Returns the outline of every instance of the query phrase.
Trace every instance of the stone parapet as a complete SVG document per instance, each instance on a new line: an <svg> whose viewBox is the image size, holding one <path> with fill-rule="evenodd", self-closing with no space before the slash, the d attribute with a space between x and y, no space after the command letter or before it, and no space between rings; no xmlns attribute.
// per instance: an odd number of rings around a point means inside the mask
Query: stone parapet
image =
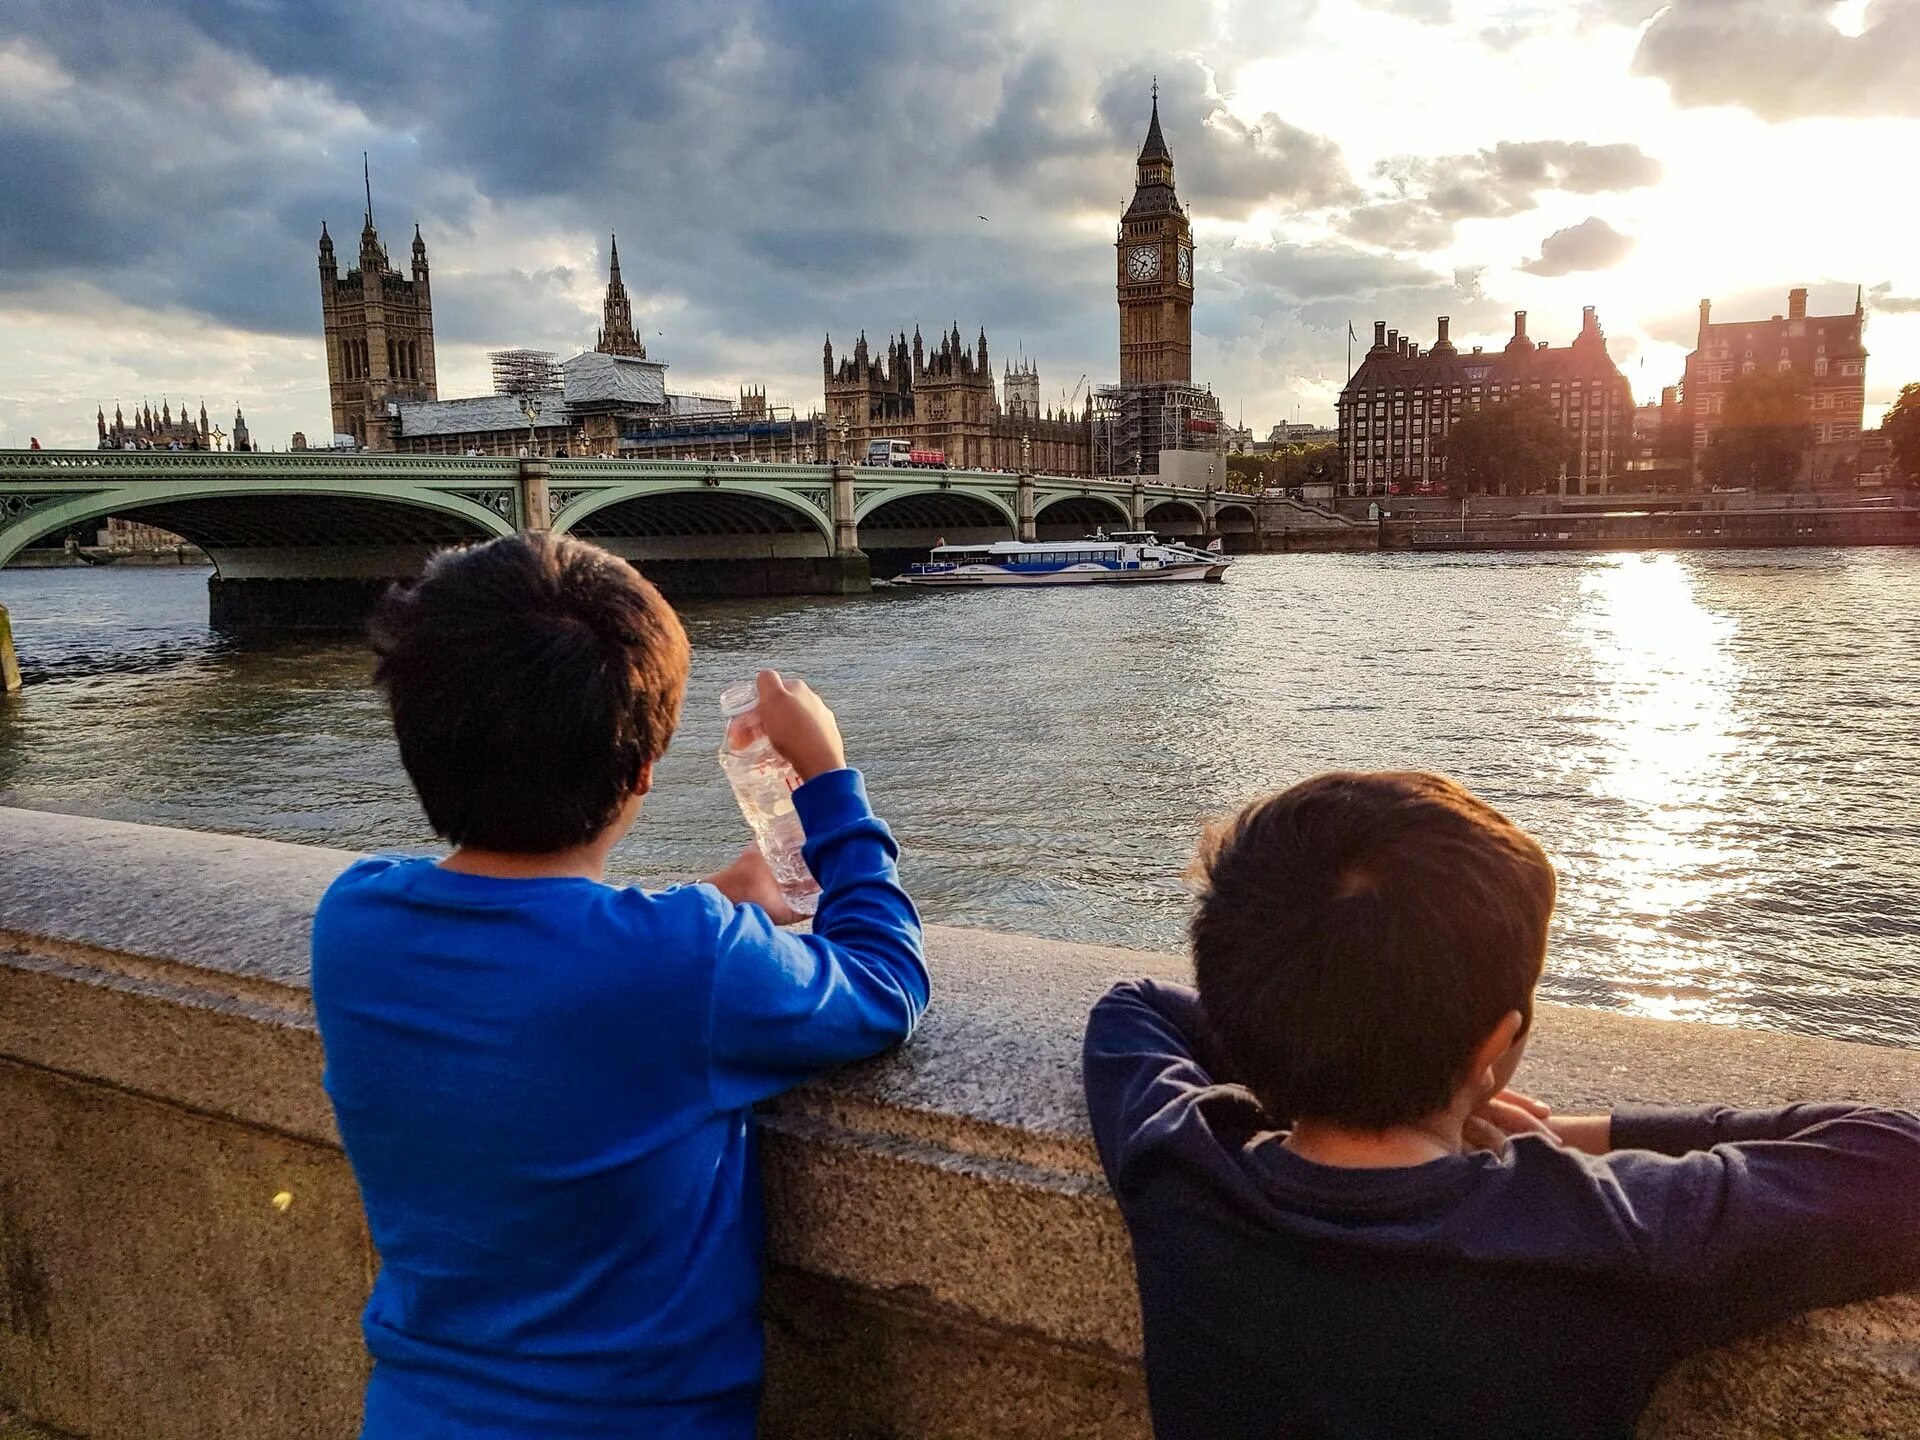
<svg viewBox="0 0 1920 1440"><path fill-rule="evenodd" d="M318 1079L321 1057L306 986L306 922L326 882L352 858L345 852L0 809L0 1305L0 1412L96 1440L355 1435L364 1365L355 1320L375 1263ZM900 1053L826 1077L767 1108L761 1119L770 1220L768 1435L800 1437L1139 1437L1148 1434L1128 1244L1090 1148L1077 1071L1081 1021L1090 1002L1114 977L1181 972L1171 957L937 928L928 939L936 996L922 1033ZM1665 1388L1642 1432L1651 1440L1920 1435L1920 1296L1822 1312L1691 1363ZM1770 1102L1845 1096L1920 1106L1920 1054L1543 1006L1527 1081L1563 1109L1621 1100Z"/></svg>

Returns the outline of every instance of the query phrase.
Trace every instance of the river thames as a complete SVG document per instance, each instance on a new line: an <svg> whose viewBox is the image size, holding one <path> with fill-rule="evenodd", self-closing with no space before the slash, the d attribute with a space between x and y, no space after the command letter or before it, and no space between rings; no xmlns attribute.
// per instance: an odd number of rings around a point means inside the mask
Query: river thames
<svg viewBox="0 0 1920 1440"><path fill-rule="evenodd" d="M1452 772L1532 830L1552 853L1563 883L1545 994L1579 1004L1908 1045L1920 1037L1920 551L1881 549L1635 555L1247 557L1223 586L1051 590L688 604L695 663L683 730L615 867L628 880L696 875L726 862L745 834L715 762L717 690L765 663L809 678L833 703L879 808L901 835L907 883L929 919L1149 949L1179 949L1188 902L1181 876L1200 825L1250 797L1327 768L1426 767ZM342 637L237 645L208 631L204 569L0 571L29 686L0 709L0 803L360 849L431 846L406 786L362 644Z"/></svg>

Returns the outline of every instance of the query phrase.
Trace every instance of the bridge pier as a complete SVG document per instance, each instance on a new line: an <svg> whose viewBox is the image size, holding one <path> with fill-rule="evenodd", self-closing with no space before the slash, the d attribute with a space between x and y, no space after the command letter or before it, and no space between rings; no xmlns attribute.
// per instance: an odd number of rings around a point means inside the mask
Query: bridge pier
<svg viewBox="0 0 1920 1440"><path fill-rule="evenodd" d="M16 692L22 688L22 679L13 643L9 613L5 605L0 605L0 694Z"/></svg>
<svg viewBox="0 0 1920 1440"><path fill-rule="evenodd" d="M518 460L517 482L520 529L527 532L546 531L551 527L551 511L548 486L549 468L546 460L527 458Z"/></svg>
<svg viewBox="0 0 1920 1440"><path fill-rule="evenodd" d="M833 547L836 556L849 556L861 554L856 514L857 504L852 465L837 463L832 468L831 495L830 501L833 526Z"/></svg>

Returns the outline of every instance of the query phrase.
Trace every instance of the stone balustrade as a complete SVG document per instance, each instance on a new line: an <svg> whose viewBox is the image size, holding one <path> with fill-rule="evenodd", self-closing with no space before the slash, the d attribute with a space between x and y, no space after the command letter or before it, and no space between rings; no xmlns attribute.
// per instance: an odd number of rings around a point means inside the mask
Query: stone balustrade
<svg viewBox="0 0 1920 1440"><path fill-rule="evenodd" d="M306 985L306 925L321 888L351 857L342 852L0 808L0 1412L93 1440L350 1440L365 1368L356 1321L375 1263L318 1079L322 1060ZM1173 958L941 928L928 937L936 997L923 1032L902 1052L825 1078L767 1109L762 1126L770 1217L766 1434L778 1437L1142 1437L1148 1434L1128 1245L1091 1151L1079 1090L1078 1045L1085 1007L1113 977L1180 972ZM1817 1314L1688 1365L1666 1386L1642 1430L1649 1440L1920 1435L1920 1295ZM1920 1106L1920 1054L1544 1006L1527 1083L1563 1109L1619 1100L1777 1102L1846 1096Z"/></svg>

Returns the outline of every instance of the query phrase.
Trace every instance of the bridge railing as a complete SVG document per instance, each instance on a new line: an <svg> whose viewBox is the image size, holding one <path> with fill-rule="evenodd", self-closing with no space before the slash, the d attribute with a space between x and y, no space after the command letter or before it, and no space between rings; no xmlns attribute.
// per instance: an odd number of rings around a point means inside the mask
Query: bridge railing
<svg viewBox="0 0 1920 1440"><path fill-rule="evenodd" d="M721 484L818 484L837 472L866 484L924 482L928 488L982 488L1016 483L1023 477L1015 471L873 467L829 464L590 457L520 458L335 451L247 452L68 450L0 450L0 479L100 478L176 480L190 476L287 477L352 474L372 479L503 481L517 477L523 466L544 465L552 483L569 483L696 478ZM1026 478L1047 490L1082 489L1090 493L1125 494L1138 487L1149 495L1204 496L1207 489L1162 482L1151 477L1090 477L1034 473Z"/></svg>

